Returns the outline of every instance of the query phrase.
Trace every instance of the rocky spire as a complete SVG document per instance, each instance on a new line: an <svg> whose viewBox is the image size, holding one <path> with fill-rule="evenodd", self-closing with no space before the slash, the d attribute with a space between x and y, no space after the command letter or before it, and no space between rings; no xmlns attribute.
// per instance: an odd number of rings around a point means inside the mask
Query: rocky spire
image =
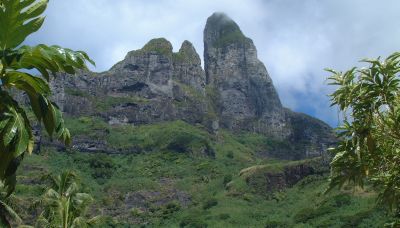
<svg viewBox="0 0 400 228"><path fill-rule="evenodd" d="M287 159L298 159L320 155L325 152L326 147L334 142L329 126L306 115L292 112L282 107L278 96L265 67L257 58L257 52L252 40L244 35L237 24L224 14L215 12L208 20L204 33L204 49L205 71L201 68L201 60L192 44L188 41L183 42L179 52L174 53L171 43L163 38L152 39L141 49L129 52L124 59L107 71L100 73L80 72L74 77L61 75L51 82L54 92L53 99L70 115L100 116L113 124L149 124L166 121L183 120L192 124L201 124L216 134L219 128L242 132L254 132L285 141L288 145L267 155Z"/></svg>
<svg viewBox="0 0 400 228"><path fill-rule="evenodd" d="M179 56L178 58L182 60L190 62L197 65L201 65L201 61L200 57L196 51L192 43L186 40L182 43L178 53L175 54Z"/></svg>
<svg viewBox="0 0 400 228"><path fill-rule="evenodd" d="M223 126L233 129L242 129L246 126L252 128L252 121L256 119L262 119L267 116L275 116L274 121L284 122L280 100L264 65L257 57L257 51L251 39L247 38L242 32L237 24L225 14L221 13L215 13L208 18L204 32L204 55L206 79L208 85L214 88L219 96L221 108L221 120Z"/></svg>
<svg viewBox="0 0 400 228"><path fill-rule="evenodd" d="M229 45L233 43L240 43L246 41L248 38L244 36L238 25L230 18L226 14L222 13L215 13L210 16L207 20L206 26L204 32L204 38L205 48L218 47L223 47Z"/></svg>
<svg viewBox="0 0 400 228"><path fill-rule="evenodd" d="M173 54L174 74L173 80L174 79L179 82L192 87L198 91L202 93L204 92L205 80L205 75L203 70L201 66L201 60L192 43L186 40L182 44L179 52Z"/></svg>

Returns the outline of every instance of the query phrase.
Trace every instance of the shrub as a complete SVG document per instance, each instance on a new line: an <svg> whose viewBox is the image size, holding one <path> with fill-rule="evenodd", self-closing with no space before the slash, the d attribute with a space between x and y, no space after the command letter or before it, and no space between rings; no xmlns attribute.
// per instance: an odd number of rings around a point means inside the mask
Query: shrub
<svg viewBox="0 0 400 228"><path fill-rule="evenodd" d="M345 228L358 227L359 224L371 214L371 211L363 211L365 212L360 212L356 214L348 216L346 216L340 219L344 222L344 225L341 227Z"/></svg>
<svg viewBox="0 0 400 228"><path fill-rule="evenodd" d="M203 208L205 210L207 210L217 205L218 205L218 203L217 199L210 199L208 200L204 203Z"/></svg>
<svg viewBox="0 0 400 228"><path fill-rule="evenodd" d="M253 196L252 195L248 193L244 193L242 197L243 199L244 200L250 202L253 200Z"/></svg>
<svg viewBox="0 0 400 228"><path fill-rule="evenodd" d="M170 150L180 153L190 152L191 148L190 149L190 144L191 144L194 139L195 141L195 136L190 134L182 133L178 134L177 134L167 146L167 149Z"/></svg>
<svg viewBox="0 0 400 228"><path fill-rule="evenodd" d="M227 158L233 159L234 157L234 155L232 151L231 151L229 152L228 152L226 156L227 156Z"/></svg>
<svg viewBox="0 0 400 228"><path fill-rule="evenodd" d="M224 176L223 180L223 184L224 186L230 182L232 181L232 175L230 174L228 174Z"/></svg>
<svg viewBox="0 0 400 228"><path fill-rule="evenodd" d="M311 219L313 218L313 217L312 213L314 209L312 208L304 208L302 209L296 213L293 219L296 223L302 223L306 222Z"/></svg>
<svg viewBox="0 0 400 228"><path fill-rule="evenodd" d="M91 124L92 123L92 119L90 117L84 116L82 116L78 118L78 121L83 124Z"/></svg>
<svg viewBox="0 0 400 228"><path fill-rule="evenodd" d="M172 201L168 203L167 204L159 206L160 205L155 205L153 204L149 206L149 211L156 217L160 217L164 219L166 219L172 215L170 214L172 214L180 210L181 208L180 202L176 201Z"/></svg>
<svg viewBox="0 0 400 228"><path fill-rule="evenodd" d="M315 218L319 217L332 212L336 210L335 209L333 206L329 205L322 205L322 206L315 208L305 208L299 211L294 217L294 221L298 223L304 223Z"/></svg>
<svg viewBox="0 0 400 228"><path fill-rule="evenodd" d="M285 228L290 226L286 223L274 220L268 220L265 225L265 228Z"/></svg>
<svg viewBox="0 0 400 228"><path fill-rule="evenodd" d="M180 223L180 227L182 228L186 227L195 228L206 228L208 227L207 223L204 222L197 218L193 217L186 217L188 218L184 218Z"/></svg>
<svg viewBox="0 0 400 228"><path fill-rule="evenodd" d="M137 217L141 217L143 215L144 211L139 208L132 208L131 211L130 210L132 216Z"/></svg>
<svg viewBox="0 0 400 228"><path fill-rule="evenodd" d="M337 105L343 117L343 121L337 129L338 141L336 148L330 150L334 156L331 163L331 173L329 190L340 187L349 182L361 187L364 186L365 181L370 181L377 186L378 201L392 211L400 211L400 196L399 192L400 184L398 177L398 149L400 134L399 128L400 112L400 100L398 95L400 90L400 52L395 52L385 59L366 59L362 61L370 66L359 68L355 67L345 72L338 72L331 69L326 70L332 74L329 78L329 84L335 86L336 90L330 95L332 105Z"/></svg>
<svg viewBox="0 0 400 228"><path fill-rule="evenodd" d="M230 218L231 216L230 215L226 213L223 213L219 215L218 218L222 220L226 220Z"/></svg>
<svg viewBox="0 0 400 228"><path fill-rule="evenodd" d="M180 202L176 201L172 201L170 202L164 206L162 212L164 215L171 214L175 212L180 210L181 208Z"/></svg>
<svg viewBox="0 0 400 228"><path fill-rule="evenodd" d="M89 166L92 170L92 177L96 179L107 179L111 178L113 172L112 171L115 167L115 165L113 161L108 155L104 154L99 154L98 156L94 156L89 159Z"/></svg>
<svg viewBox="0 0 400 228"><path fill-rule="evenodd" d="M351 203L351 196L348 194L339 194L341 195L337 195L333 197L334 203L336 207L340 207L348 205L352 204Z"/></svg>

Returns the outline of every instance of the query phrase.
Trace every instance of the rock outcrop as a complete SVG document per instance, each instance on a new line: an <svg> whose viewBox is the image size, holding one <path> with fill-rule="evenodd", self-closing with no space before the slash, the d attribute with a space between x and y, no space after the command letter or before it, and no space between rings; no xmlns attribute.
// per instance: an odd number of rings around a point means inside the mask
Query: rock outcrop
<svg viewBox="0 0 400 228"><path fill-rule="evenodd" d="M328 162L317 158L307 160L290 162L286 164L262 165L253 166L242 170L239 174L250 188L255 192L263 195L270 196L275 192L284 190L293 186L305 178L314 175L316 179L329 172L329 168ZM232 182L227 188L234 186Z"/></svg>
<svg viewBox="0 0 400 228"><path fill-rule="evenodd" d="M286 139L292 130L287 125L285 118L285 114L278 96L271 79L263 63L257 57L257 51L251 39L244 36L238 25L223 13L216 13L208 18L204 33L204 45L205 49L204 56L207 85L216 90L219 104L218 113L221 118L221 126L233 130L247 130L270 135L280 139Z"/></svg>
<svg viewBox="0 0 400 228"><path fill-rule="evenodd" d="M90 72L83 72L73 78L67 75L61 75L53 84L57 95L55 99L66 113L74 115L99 115L108 120L110 124L142 124L181 119L191 123L202 123L205 110L205 76L201 66L201 61L191 42L185 41L178 53L173 53L171 43L163 38L150 40L142 49L129 52L123 60L112 67L109 71L97 74Z"/></svg>
<svg viewBox="0 0 400 228"><path fill-rule="evenodd" d="M318 156L324 153L326 147L334 141L330 127L324 123L306 115L295 113L283 107L264 64L257 57L257 51L252 41L244 35L237 24L224 14L216 13L208 18L204 33L204 71L201 65L201 60L192 44L188 41L184 41L179 51L174 53L171 43L164 38L152 39L141 49L129 52L123 60L115 65L108 71L100 73L81 72L74 77L59 75L52 85L55 92L54 99L67 114L72 116L95 115L107 120L109 124L150 124L164 121L183 120L192 124L200 124L216 135L220 127L235 132L247 131L262 134L280 141L284 141L292 145L278 156L290 159Z"/></svg>

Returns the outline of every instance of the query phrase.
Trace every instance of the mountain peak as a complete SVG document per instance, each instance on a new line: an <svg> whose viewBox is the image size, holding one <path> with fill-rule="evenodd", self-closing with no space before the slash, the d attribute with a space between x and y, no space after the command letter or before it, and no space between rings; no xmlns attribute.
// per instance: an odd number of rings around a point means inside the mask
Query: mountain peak
<svg viewBox="0 0 400 228"><path fill-rule="evenodd" d="M164 55L168 55L172 54L173 50L173 47L171 43L167 39L163 38L156 38L151 40L140 50L148 52L153 51L154 51Z"/></svg>
<svg viewBox="0 0 400 228"><path fill-rule="evenodd" d="M239 26L228 16L225 13L217 12L210 16L207 20L206 26L204 32L204 42L208 45L215 47L223 47L232 43L243 42L247 39L242 32Z"/></svg>
<svg viewBox="0 0 400 228"><path fill-rule="evenodd" d="M194 46L193 45L190 41L186 40L183 41L185 42L183 42L179 51L192 50L194 50Z"/></svg>
<svg viewBox="0 0 400 228"><path fill-rule="evenodd" d="M77 77L59 76L52 85L55 91L53 99L70 115L91 115L103 118L111 124L130 124L139 125L181 120L194 125L200 124L212 134L218 134L218 129L225 129L234 132L245 132L261 134L271 139L290 143L290 146L285 146L269 155L287 159L298 159L322 155L332 142L330 127L310 117L292 112L283 107L264 64L258 59L256 47L251 40L244 35L237 24L224 13L215 13L208 18L204 34L204 71L201 67L200 58L190 41L183 41L179 52L174 53L171 43L163 38L152 39L142 48L128 53L125 59L114 65L111 70L91 77L86 73L78 73Z"/></svg>
<svg viewBox="0 0 400 228"><path fill-rule="evenodd" d="M174 55L178 58L175 59L180 59L184 61L191 62L201 65L201 61L200 58L195 48L192 43L186 40L182 43L180 50L179 48L179 52Z"/></svg>

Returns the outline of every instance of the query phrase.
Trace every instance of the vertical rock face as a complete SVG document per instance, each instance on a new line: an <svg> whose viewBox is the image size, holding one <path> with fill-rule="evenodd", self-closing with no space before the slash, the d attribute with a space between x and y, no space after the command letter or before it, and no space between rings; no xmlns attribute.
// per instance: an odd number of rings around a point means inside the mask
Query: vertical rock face
<svg viewBox="0 0 400 228"><path fill-rule="evenodd" d="M176 81L192 87L196 89L199 93L204 93L205 83L205 74L201 66L201 60L194 47L189 41L184 41L178 53L174 53L174 78Z"/></svg>
<svg viewBox="0 0 400 228"><path fill-rule="evenodd" d="M215 89L217 93L221 107L220 106L221 123L223 127L235 130L239 130L246 129L269 134L280 138L284 138L291 132L286 127L283 109L277 93L264 65L257 57L257 51L251 39L245 37L237 24L231 19L223 13L215 13L208 18L204 33L204 45L205 49L204 56L207 85Z"/></svg>
<svg viewBox="0 0 400 228"><path fill-rule="evenodd" d="M86 114L99 115L106 119L113 124L127 123L132 124L141 124L180 119L195 123L202 123L205 105L204 93L205 75L201 67L201 59L190 42L185 41L178 53L173 53L171 43L163 38L150 40L142 49L129 52L123 60L116 64L108 71L101 73L82 72L73 78L61 74L53 84L55 94L54 98L65 112L74 115Z"/></svg>
<svg viewBox="0 0 400 228"><path fill-rule="evenodd" d="M172 96L172 79L173 73L172 50L172 46L170 42L163 38L150 40L142 49L136 51L132 51L128 53L124 60L112 67L109 73L115 75L117 79L113 81L111 91L116 92L131 93L138 94L140 91L149 89L155 93L161 93L167 96ZM148 95L151 96L147 91L144 92Z"/></svg>
<svg viewBox="0 0 400 228"><path fill-rule="evenodd" d="M244 35L237 24L224 14L216 13L208 18L204 32L204 51L205 71L201 66L201 60L192 44L188 41L184 41L179 51L174 54L172 44L164 38L151 39L142 49L129 52L123 60L116 64L108 71L100 73L82 72L73 77L61 75L52 83L54 94L53 98L67 114L75 116L92 115L105 119L111 124L149 124L163 121L182 120L192 124L202 124L212 132L217 134L219 127L235 131L245 131L259 133L282 142L287 146L273 152L273 156L288 159L297 159L321 155L334 140L329 126L322 122L306 115L292 112L282 106L271 79L264 65L257 57L257 51L252 41Z"/></svg>

